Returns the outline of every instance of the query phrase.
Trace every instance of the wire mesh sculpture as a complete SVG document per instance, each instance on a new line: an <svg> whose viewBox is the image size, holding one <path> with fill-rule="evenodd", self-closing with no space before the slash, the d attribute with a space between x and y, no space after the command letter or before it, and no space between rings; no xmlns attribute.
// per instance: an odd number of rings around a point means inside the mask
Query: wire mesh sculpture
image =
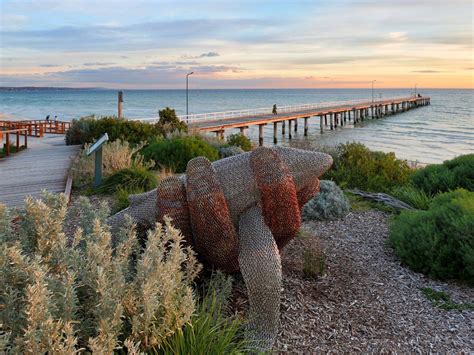
<svg viewBox="0 0 474 355"><path fill-rule="evenodd" d="M295 237L301 226L301 207L319 191L319 177L332 165L332 157L324 153L281 147L266 148L260 147L253 151L212 162L203 157L195 158L188 163L185 175L169 177L161 181L157 189L143 194L130 197L131 206L108 219L113 230L124 224L124 217L127 213L143 229L152 228L156 221L162 221L165 216L172 218L174 226L181 230L187 243L195 248L202 262L210 266L229 272L241 271L249 294L249 317L248 338L254 346L263 351L271 349L277 335L278 327L282 273L279 250Z"/></svg>

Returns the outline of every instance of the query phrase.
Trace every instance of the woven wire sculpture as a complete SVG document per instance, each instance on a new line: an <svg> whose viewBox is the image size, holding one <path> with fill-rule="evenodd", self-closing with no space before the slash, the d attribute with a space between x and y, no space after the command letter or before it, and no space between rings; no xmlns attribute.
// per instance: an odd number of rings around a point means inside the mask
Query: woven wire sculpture
<svg viewBox="0 0 474 355"><path fill-rule="evenodd" d="M213 163L203 157L195 158L188 163L186 174L179 177L170 177L161 181L157 189L131 198L131 206L110 218L109 223L114 230L123 224L124 214L129 214L137 223L149 228L157 221L162 221L165 216L172 218L174 225L182 231L187 244L192 245L205 264L229 272L241 271L249 293L249 321L247 337L253 346L262 351L270 350L277 336L278 327L282 273L279 250L295 237L301 225L301 207L319 191L319 177L331 166L332 158L324 153L279 147L267 148L261 147L251 152L219 160Z"/></svg>

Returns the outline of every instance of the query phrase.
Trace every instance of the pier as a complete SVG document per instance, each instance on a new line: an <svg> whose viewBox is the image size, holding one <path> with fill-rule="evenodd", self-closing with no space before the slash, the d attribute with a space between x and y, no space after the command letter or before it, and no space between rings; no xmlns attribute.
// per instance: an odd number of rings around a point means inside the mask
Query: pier
<svg viewBox="0 0 474 355"><path fill-rule="evenodd" d="M319 120L319 130L322 135L326 129L333 130L339 127L344 127L349 121L356 125L366 119L379 119L383 117L396 114L430 104L430 97L401 97L374 101L358 100L340 102L312 104L282 107L278 108L278 114L273 114L271 108L253 109L249 110L218 112L179 116L182 121L187 123L190 127L203 132L214 132L218 138L223 138L226 130L237 129L245 136L245 130L252 126L258 126L259 134L259 145L263 145L264 127L273 124L273 143L278 144L278 126L281 125L281 135L287 135L290 140L294 132L298 132L298 120L303 120L303 128L304 136L308 135L309 128L308 121L314 119ZM151 119L143 119L144 122Z"/></svg>

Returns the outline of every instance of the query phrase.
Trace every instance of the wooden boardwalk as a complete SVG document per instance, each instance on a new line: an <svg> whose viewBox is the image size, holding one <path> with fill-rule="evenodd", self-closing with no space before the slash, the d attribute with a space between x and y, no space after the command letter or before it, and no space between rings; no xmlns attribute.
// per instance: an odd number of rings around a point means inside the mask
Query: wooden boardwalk
<svg viewBox="0 0 474 355"><path fill-rule="evenodd" d="M45 134L43 138L28 137L28 149L4 159L0 159L0 203L5 204L9 207L22 207L26 196L30 195L36 197L40 195L43 189L54 193L64 192L65 190L70 163L71 158L79 151L80 146L65 146L64 135L60 134Z"/></svg>

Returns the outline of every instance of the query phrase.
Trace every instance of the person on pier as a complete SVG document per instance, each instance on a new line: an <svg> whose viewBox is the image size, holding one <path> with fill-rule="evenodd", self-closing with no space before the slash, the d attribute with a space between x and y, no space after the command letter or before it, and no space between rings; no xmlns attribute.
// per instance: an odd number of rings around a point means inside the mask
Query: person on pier
<svg viewBox="0 0 474 355"><path fill-rule="evenodd" d="M277 107L275 103L273 106L273 107L272 111L273 115L277 115Z"/></svg>

